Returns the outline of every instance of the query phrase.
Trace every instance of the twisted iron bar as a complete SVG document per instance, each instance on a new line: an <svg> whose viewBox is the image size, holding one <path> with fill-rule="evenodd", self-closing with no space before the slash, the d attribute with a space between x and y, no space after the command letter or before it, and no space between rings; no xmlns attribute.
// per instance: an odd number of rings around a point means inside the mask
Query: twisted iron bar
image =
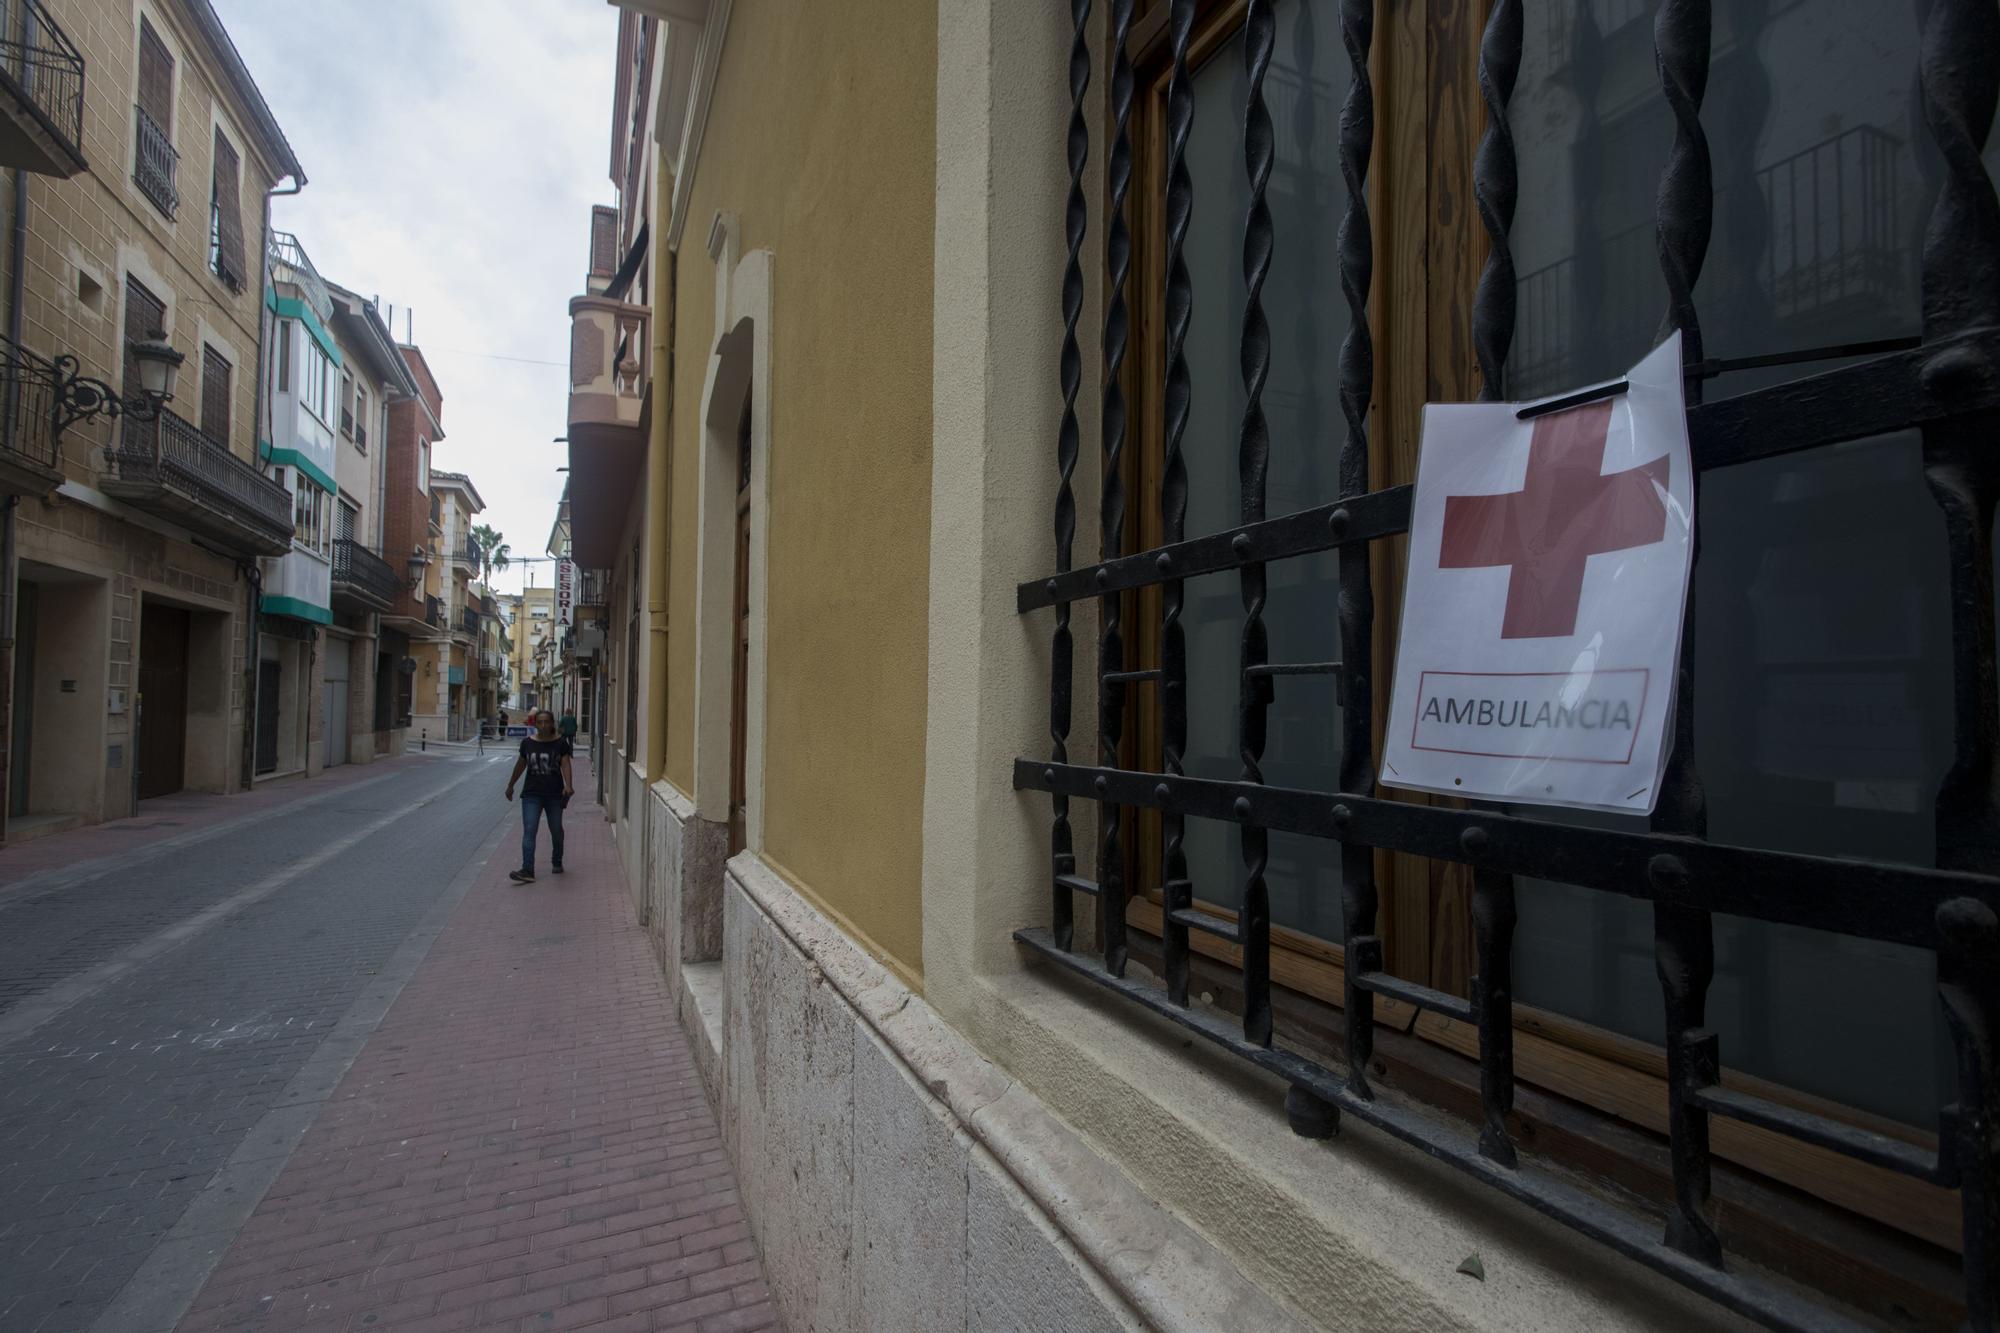
<svg viewBox="0 0 2000 1333"><path fill-rule="evenodd" d="M1666 1228L1666 1244L1703 1263L1721 1265L1721 1243L1708 1217L1711 1183L1710 1118L1695 1096L1718 1079L1716 1038L1706 1030L1706 999L1715 970L1711 915L1663 901L1654 906L1655 962L1664 1002L1674 1203ZM1657 197L1657 251L1669 298L1665 326L1681 331L1685 362L1701 359L1701 335L1692 293L1704 263L1712 226L1713 196L1708 147L1699 116L1708 76L1711 42L1710 0L1663 0L1655 21L1655 49L1663 93L1675 121L1674 142ZM1691 587L1685 608L1676 702L1674 748L1656 807L1654 826L1694 836L1706 835L1705 803L1694 762L1692 663L1694 650L1694 595ZM1677 858L1661 857L1652 872L1663 887L1686 875ZM1699 401L1700 380L1689 382L1689 398Z"/></svg>
<svg viewBox="0 0 2000 1333"><path fill-rule="evenodd" d="M1084 105L1091 69L1087 29L1092 0L1072 0L1073 37L1069 65L1071 104L1066 146L1070 181L1065 216L1067 251L1061 297L1064 332L1060 357L1060 376L1063 406L1056 450L1059 473L1054 525L1057 573L1071 568L1077 513L1072 482L1080 448L1076 404L1083 373L1077 335L1084 295L1081 254L1087 228L1088 210L1083 191L1083 176L1088 157L1089 134ZM1075 872L1075 858L1067 795L1052 795L1052 936L1065 951L1073 946L1073 892L1060 881ZM1052 640L1051 709L1052 761L1066 763L1072 708L1073 644L1068 603L1057 606Z"/></svg>
<svg viewBox="0 0 2000 1333"><path fill-rule="evenodd" d="M1265 197L1275 157L1273 126L1262 91L1276 42L1272 0L1249 0L1244 22L1247 99L1244 144L1250 200L1245 227L1243 266L1246 290L1239 359L1247 398L1239 436L1240 517L1245 526L1265 518L1269 433L1261 398L1269 374L1271 343L1261 293L1270 269L1274 245L1272 216ZM1243 1034L1252 1043L1269 1045L1272 1033L1269 987L1268 831L1245 821L1240 830L1245 877L1239 921L1244 997ZM1240 568L1240 595L1245 614L1239 656L1239 750L1243 782L1262 783L1261 761L1266 742L1267 709L1273 693L1270 678L1252 671L1268 661L1268 636L1263 617L1266 600L1265 564L1251 561ZM1247 798L1239 801L1239 815L1249 815Z"/></svg>
<svg viewBox="0 0 2000 1333"><path fill-rule="evenodd" d="M1506 395L1506 368L1516 325L1516 272L1511 251L1511 228L1518 196L1518 163L1509 114L1522 56L1524 29L1521 0L1495 0L1480 42L1478 80L1487 111L1487 122L1474 165L1474 196L1490 245L1472 307L1472 337L1481 375L1480 399L1499 402ZM1480 1043L1482 1122L1479 1149L1486 1158L1512 1168L1519 1160L1505 1124L1514 1096L1511 952L1517 916L1515 879L1510 873L1474 866L1471 913L1478 972L1470 979L1469 996Z"/></svg>
<svg viewBox="0 0 2000 1333"><path fill-rule="evenodd" d="M1348 329L1341 347L1339 397L1345 428L1338 466L1341 498L1350 499L1370 492L1370 466L1367 428L1374 373L1368 304L1372 278L1372 236L1366 189L1374 135L1373 89L1369 69L1374 9L1372 0L1344 0L1341 14L1343 43L1350 67L1349 86L1340 115L1339 155L1345 198L1337 239L1340 282L1348 307ZM1341 792L1363 794L1373 790L1372 601L1369 549L1364 541L1341 547L1338 557L1338 613L1342 666L1338 679L1342 740L1338 779ZM1373 994L1357 984L1366 959L1380 954L1372 941L1379 913L1373 848L1345 840L1340 844L1344 933L1350 950L1345 991L1349 1085L1359 1096L1372 1096L1367 1073L1373 1047ZM1344 528L1343 510L1336 510L1330 525Z"/></svg>
<svg viewBox="0 0 2000 1333"><path fill-rule="evenodd" d="M1936 799L1937 863L1941 869L1990 869L2000 861L2000 686L1996 679L1993 527L2000 494L2000 461L1992 446L2000 421L1988 414L1925 427L1923 441L1926 479L1945 519L1951 583L1954 729L1958 747ZM1943 161L1944 177L1925 232L1922 261L1923 338L1927 344L2000 322L2000 201L1982 160L2000 97L2000 11L1988 0L1934 0L1925 24L1920 65L1924 119ZM1970 1326L1986 1331L2000 1322L2000 1079L2000 920L1989 905L1959 898L1939 907L1938 986L1957 1057L1958 1098L1940 1123L1941 1152L1958 1166L1963 1226L1966 1300ZM1956 397L2000 376L2000 367L1979 353L1949 349L1936 352L1921 371L1927 390Z"/></svg>
<svg viewBox="0 0 2000 1333"><path fill-rule="evenodd" d="M1122 474L1127 414L1122 377L1130 326L1125 293L1132 249L1125 207L1133 169L1129 127L1134 81L1127 45L1135 0L1112 0L1110 42L1112 50L1110 93L1112 121L1107 163L1109 194L1106 241L1107 303L1104 331L1104 391L1102 421L1101 559L1110 561L1123 553L1126 501ZM1121 844L1122 808L1114 802L1099 803L1098 933L1108 972L1122 977L1127 961L1123 851ZM1112 592L1100 599L1099 750L1103 766L1119 767L1125 685L1113 675L1125 670L1121 594Z"/></svg>
<svg viewBox="0 0 2000 1333"><path fill-rule="evenodd" d="M1521 62L1523 31L1521 0L1494 0L1479 51L1478 81L1487 110L1487 123L1475 159L1473 179L1475 200L1490 246L1476 290L1472 319L1473 345L1482 376L1481 399L1497 402L1505 397L1505 367L1516 326L1516 272L1509 241L1518 195L1517 157L1508 113Z"/></svg>
<svg viewBox="0 0 2000 1333"><path fill-rule="evenodd" d="M1185 350L1192 314L1192 282L1184 251L1192 214L1193 186L1186 153L1194 119L1194 96L1186 58L1195 17L1195 0L1173 0L1169 18L1172 64L1167 96L1168 175L1166 191L1167 270L1165 296L1167 366L1164 386L1165 438L1160 500L1164 543L1184 540L1188 479L1182 447L1190 413L1191 377ZM1184 582L1176 577L1162 584L1161 708L1163 769L1168 775L1183 775L1187 732L1187 657L1183 625ZM1173 812L1162 816L1163 848L1162 876L1164 969L1167 988L1174 1003L1186 1006L1189 992L1188 928L1173 917L1193 905L1184 846L1184 818Z"/></svg>

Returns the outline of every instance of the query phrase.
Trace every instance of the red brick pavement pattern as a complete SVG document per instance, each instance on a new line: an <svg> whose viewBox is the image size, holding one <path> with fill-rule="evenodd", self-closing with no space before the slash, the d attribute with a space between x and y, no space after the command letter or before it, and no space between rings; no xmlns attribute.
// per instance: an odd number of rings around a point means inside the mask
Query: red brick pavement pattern
<svg viewBox="0 0 2000 1333"><path fill-rule="evenodd" d="M660 1330L719 1333L779 1327L716 1123L633 910L600 809L585 802L583 772L567 821L569 874L519 888L507 882L519 826L510 820L486 869L180 1324L183 1333L250 1329L308 1333L324 1330Z"/></svg>

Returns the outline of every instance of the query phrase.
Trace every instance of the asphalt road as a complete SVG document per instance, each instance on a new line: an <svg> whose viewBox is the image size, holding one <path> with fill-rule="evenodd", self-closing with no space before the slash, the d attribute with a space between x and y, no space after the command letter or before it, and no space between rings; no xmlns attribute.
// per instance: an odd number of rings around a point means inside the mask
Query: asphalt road
<svg viewBox="0 0 2000 1333"><path fill-rule="evenodd" d="M120 855L113 866L86 863L0 889L0 1333L166 1328L234 1234L415 966L481 863L499 822L517 815L501 798L504 758L460 753L409 762L330 794L187 843Z"/></svg>

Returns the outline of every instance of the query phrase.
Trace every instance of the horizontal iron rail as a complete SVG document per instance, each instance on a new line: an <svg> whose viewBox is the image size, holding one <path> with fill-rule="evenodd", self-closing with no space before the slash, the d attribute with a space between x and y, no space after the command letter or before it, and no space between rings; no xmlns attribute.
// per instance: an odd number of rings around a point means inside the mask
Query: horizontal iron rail
<svg viewBox="0 0 2000 1333"><path fill-rule="evenodd" d="M1653 1222L1590 1194L1533 1165L1503 1166L1479 1154L1474 1136L1458 1137L1453 1124L1393 1102L1359 1095L1339 1075L1294 1052L1245 1040L1234 1020L1211 1009L1174 1005L1164 992L1138 980L1111 975L1096 957L1064 951L1045 928L1016 930L1014 939L1043 957L1170 1020L1365 1123L1371 1125L1634 1260L1700 1292L1742 1316L1775 1329L1855 1331L1863 1326L1835 1312L1729 1270L1712 1267L1662 1244Z"/></svg>
<svg viewBox="0 0 2000 1333"><path fill-rule="evenodd" d="M1919 1146L1778 1103L1735 1089L1714 1085L1691 1092L1691 1099L1703 1109L1822 1147L1863 1162L1950 1188L1957 1184L1951 1164L1940 1155ZM1940 1138L1941 1144L1951 1142L1948 1136Z"/></svg>
<svg viewBox="0 0 2000 1333"><path fill-rule="evenodd" d="M1014 787L1243 824L1476 865L1498 871L1575 884L1651 901L1934 949L1939 942L1935 911L1950 900L1969 897L2000 914L2000 877L1733 846L1680 835L1585 828L1479 809L1460 810L1377 798L1018 758L1014 766Z"/></svg>
<svg viewBox="0 0 2000 1333"><path fill-rule="evenodd" d="M1925 423L2000 411L2000 374L1966 368L2000 366L2000 329L1982 328L1932 343L1688 409L1688 426L1696 469L1707 471L1873 436L1900 432ZM1405 484L1245 526L1066 571L1017 585L1019 612L1333 549L1344 545L1398 535L1408 531L1412 488Z"/></svg>

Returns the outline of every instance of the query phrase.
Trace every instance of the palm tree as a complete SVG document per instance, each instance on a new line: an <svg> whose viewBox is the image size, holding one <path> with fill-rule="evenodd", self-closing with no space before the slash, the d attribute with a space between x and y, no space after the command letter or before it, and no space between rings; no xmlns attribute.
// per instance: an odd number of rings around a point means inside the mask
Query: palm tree
<svg viewBox="0 0 2000 1333"><path fill-rule="evenodd" d="M490 525L483 524L475 527L471 532L472 541L478 552L482 581L490 586L492 575L496 570L504 570L510 565L510 547L504 540L501 533Z"/></svg>

